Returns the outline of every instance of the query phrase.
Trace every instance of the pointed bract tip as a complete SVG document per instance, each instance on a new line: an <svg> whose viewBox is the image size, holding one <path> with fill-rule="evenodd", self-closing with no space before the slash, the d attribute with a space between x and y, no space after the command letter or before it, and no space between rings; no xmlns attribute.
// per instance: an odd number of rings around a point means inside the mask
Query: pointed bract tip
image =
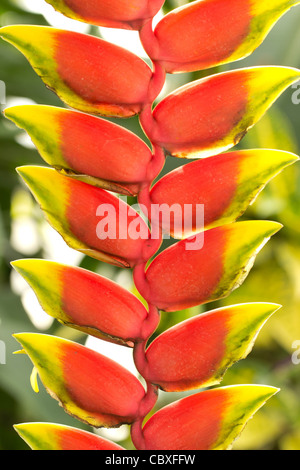
<svg viewBox="0 0 300 470"><path fill-rule="evenodd" d="M11 25L7 26L5 26L0 28L0 37L3 37L1 38L6 39L7 33L12 30L13 26Z"/></svg>
<svg viewBox="0 0 300 470"><path fill-rule="evenodd" d="M18 259L20 260L15 260L10 262L10 264L14 270L16 270L18 272L22 271L25 263L26 266L26 262L30 261L27 259Z"/></svg>
<svg viewBox="0 0 300 470"><path fill-rule="evenodd" d="M30 338L41 336L37 333L32 333L25 332L21 333L15 333L12 335L21 345L24 348L25 352L26 353L27 353L26 348L28 344L28 339L30 342Z"/></svg>
<svg viewBox="0 0 300 470"><path fill-rule="evenodd" d="M282 308L282 305L281 304L273 303L265 303L266 307L267 305L271 306L269 307L273 309L273 314Z"/></svg>
<svg viewBox="0 0 300 470"><path fill-rule="evenodd" d="M0 37L4 40L17 47L25 39L27 34L30 29L32 30L36 28L39 28L39 26L33 25L28 25L22 24L20 25L10 25L0 28Z"/></svg>
<svg viewBox="0 0 300 470"><path fill-rule="evenodd" d="M27 174L30 174L30 171L35 168L40 168L39 166L27 165L23 165L25 166L16 167L16 171L19 175L23 177L24 176L26 177Z"/></svg>
<svg viewBox="0 0 300 470"><path fill-rule="evenodd" d="M260 387L265 388L266 391L268 396L266 399L268 399L280 392L281 389L277 387L273 386L260 385L256 385L256 387Z"/></svg>
<svg viewBox="0 0 300 470"><path fill-rule="evenodd" d="M265 398L266 400L277 394L280 390L280 388L273 386L266 385L262 384L252 384L248 385L245 385L244 387L249 389L249 390L253 389L254 393L256 389L257 393L260 389L262 392L264 391ZM228 388L233 387L235 386L228 386ZM243 385L240 385L241 389L242 389Z"/></svg>
<svg viewBox="0 0 300 470"><path fill-rule="evenodd" d="M271 221L265 220L267 221L261 221L263 225L264 223L266 228L268 227L270 233L273 234L274 234L278 232L284 227L282 223Z"/></svg>
<svg viewBox="0 0 300 470"><path fill-rule="evenodd" d="M36 188L47 188L50 190L57 189L56 185L62 180L66 185L69 180L69 178L60 174L54 169L46 166L34 165L24 165L15 169L18 174L29 188L29 189L35 193ZM54 195L56 191L52 191ZM40 189L38 193L40 193Z"/></svg>
<svg viewBox="0 0 300 470"><path fill-rule="evenodd" d="M274 221L266 220L243 220L245 221L240 221L233 224L226 224L223 228L238 230L237 233L240 231L244 231L250 238L250 234L253 234L255 236L260 235L266 238L270 237L278 232L283 228L283 224Z"/></svg>
<svg viewBox="0 0 300 470"><path fill-rule="evenodd" d="M26 258L23 259L20 259L9 262L13 269L14 269L18 272L21 273L24 271L28 271L29 264L31 267L33 263L35 265L37 266L41 264L45 264L47 261L42 259L32 258L34 259Z"/></svg>
<svg viewBox="0 0 300 470"><path fill-rule="evenodd" d="M297 155L293 153L290 153L291 161L294 162L299 161L300 159L300 157Z"/></svg>
<svg viewBox="0 0 300 470"><path fill-rule="evenodd" d="M25 166L16 167L16 171L21 178L27 183L30 178L31 172L32 172L32 168L34 168L34 167L29 165L25 165Z"/></svg>
<svg viewBox="0 0 300 470"><path fill-rule="evenodd" d="M26 423L21 423L23 424L15 424L13 425L13 429L22 437L24 427L26 426Z"/></svg>
<svg viewBox="0 0 300 470"><path fill-rule="evenodd" d="M283 169L283 168L291 165L299 161L300 157L296 154L292 152L277 150L272 150L272 162L277 163L278 167Z"/></svg>
<svg viewBox="0 0 300 470"><path fill-rule="evenodd" d="M18 121L18 111L22 110L22 108L30 106L34 106L32 105L16 105L18 106L13 106L5 108L3 111L4 116L15 123L19 122Z"/></svg>

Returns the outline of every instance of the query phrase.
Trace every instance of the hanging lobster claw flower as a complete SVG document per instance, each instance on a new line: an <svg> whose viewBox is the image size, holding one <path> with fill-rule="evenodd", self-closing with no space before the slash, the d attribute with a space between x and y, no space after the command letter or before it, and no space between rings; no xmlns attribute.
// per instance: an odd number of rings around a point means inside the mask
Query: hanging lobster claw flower
<svg viewBox="0 0 300 470"><path fill-rule="evenodd" d="M271 66L245 68L217 74L201 79L179 88L162 100L155 108L153 112L154 121L151 139L164 148L166 153L177 157L194 158L211 156L226 150L237 144L251 127L257 122L286 88L300 79L300 71L294 68Z"/></svg>
<svg viewBox="0 0 300 470"><path fill-rule="evenodd" d="M168 73L189 72L207 68L238 60L250 55L262 42L279 18L293 6L299 4L299 0L247 0L200 0L187 4L168 13L157 25L154 32L156 39L155 50L151 50L153 58L160 61Z"/></svg>
<svg viewBox="0 0 300 470"><path fill-rule="evenodd" d="M78 419L95 427L113 427L131 423L135 420L139 412L139 405L145 394L144 388L135 376L126 369L110 359L82 345L58 337L35 333L21 333L14 336L24 349L33 363L45 388L53 397L57 399L67 412ZM37 384L34 391L38 391Z"/></svg>
<svg viewBox="0 0 300 470"><path fill-rule="evenodd" d="M141 291L143 297L149 299L150 303L165 311L176 311L226 297L243 282L252 267L256 255L267 241L283 226L279 223L268 221L242 221L211 229L192 237L180 241L158 254L151 263L146 272L146 282Z"/></svg>
<svg viewBox="0 0 300 470"><path fill-rule="evenodd" d="M162 208L166 207L173 208L169 218L160 211L157 218L151 223L159 224L164 232L170 234L176 238L185 238L205 228L211 228L233 222L243 213L269 181L285 167L297 161L299 157L291 153L282 151L261 149L254 149L227 153L186 164L172 171L161 178L153 187L150 194L152 204Z"/></svg>
<svg viewBox="0 0 300 470"><path fill-rule="evenodd" d="M150 235L148 227L136 211L120 199L104 190L62 175L53 169L44 167L27 166L16 169L28 186L39 203L50 225L59 232L69 246L91 257L122 267L132 267L141 260L146 259L153 246L152 242L158 244L158 240L149 240Z"/></svg>
<svg viewBox="0 0 300 470"><path fill-rule="evenodd" d="M128 117L139 113L144 103L148 101L148 90L152 73L150 67L140 58L127 50L96 37L64 30L41 26L21 25L5 26L0 29L0 36L12 44L23 53L37 73L49 88L56 92L59 97L71 107L88 113L122 117Z"/></svg>
<svg viewBox="0 0 300 470"><path fill-rule="evenodd" d="M69 17L78 21L82 21L91 24L114 28L120 28L138 30L146 20L152 18L157 13L164 3L164 0L97 0L86 2L82 2L82 0L45 0L50 4L58 11Z"/></svg>
<svg viewBox="0 0 300 470"><path fill-rule="evenodd" d="M233 442L239 435L247 422L262 405L277 392L277 388L261 385L240 385L219 388L198 393L182 399L162 408L149 419L143 429L147 450L226 450L230 448Z"/></svg>
<svg viewBox="0 0 300 470"><path fill-rule="evenodd" d="M23 440L29 445L32 450L61 450L65 451L70 450L126 450L117 444L95 434L68 426L49 423L24 423L13 426Z"/></svg>
<svg viewBox="0 0 300 470"><path fill-rule="evenodd" d="M66 325L102 339L132 347L137 340L142 338L142 325L147 315L147 311L141 302L131 293L114 282L90 271L80 268L63 265L50 261L34 259L22 259L11 263L16 271L20 273L33 289L42 307L47 313Z"/></svg>
<svg viewBox="0 0 300 470"><path fill-rule="evenodd" d="M147 179L147 169L152 157L149 147L133 133L122 127L103 119L86 114L55 107L38 105L26 105L13 107L5 109L5 116L27 131L45 161L59 171L82 181L113 191L124 194L136 195L139 191L140 187ZM39 131L42 125L44 132Z"/></svg>
<svg viewBox="0 0 300 470"><path fill-rule="evenodd" d="M265 303L249 303L220 308L194 317L176 325L155 338L146 351L147 367L147 380L157 385L165 391L170 392L176 392L214 385L221 381L227 369L233 364L248 355L261 328L267 320L280 306L275 304Z"/></svg>

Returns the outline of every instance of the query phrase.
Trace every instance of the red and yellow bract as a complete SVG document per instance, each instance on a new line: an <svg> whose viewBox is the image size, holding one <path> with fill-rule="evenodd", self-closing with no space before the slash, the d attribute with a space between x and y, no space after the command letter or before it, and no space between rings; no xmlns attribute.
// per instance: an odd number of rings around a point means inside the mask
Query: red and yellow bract
<svg viewBox="0 0 300 470"><path fill-rule="evenodd" d="M145 437L146 449L155 450L225 450L229 448L234 440L242 431L244 420L248 418L258 409L273 395L279 390L277 388L257 385L241 385L210 390L198 393L182 399L167 406L158 411L148 420L143 429ZM167 424L171 422L172 428ZM168 428L168 432L163 431Z"/></svg>
<svg viewBox="0 0 300 470"><path fill-rule="evenodd" d="M146 272L146 279L145 288L142 294L161 310L168 311L174 311L183 309L222 298L226 296L244 280L253 264L254 257L268 240L273 235L282 227L279 223L267 221L245 221L229 224L206 231L201 235L196 235L180 241L165 250L156 257L149 266ZM203 247L200 249L203 237Z"/></svg>
<svg viewBox="0 0 300 470"><path fill-rule="evenodd" d="M86 114L55 107L38 105L24 105L5 109L5 116L26 130L37 147L45 161L58 170L76 178L106 189L126 194L137 194L144 183L148 181L147 169L150 164L152 157L151 151L145 143L134 134L122 127L103 119ZM40 132L40 125L43 125L43 133Z"/></svg>
<svg viewBox="0 0 300 470"><path fill-rule="evenodd" d="M37 72L48 86L56 91L60 98L73 108L94 114L124 117L130 117L140 112L144 102L148 100L148 90L151 77L151 69L144 61L125 49L98 38L74 32L39 26L22 25L2 27L1 36L14 45L25 55Z"/></svg>
<svg viewBox="0 0 300 470"><path fill-rule="evenodd" d="M95 434L71 427L49 423L26 423L22 424L16 425L14 427L19 434L28 444L33 450L43 450L46 448L50 450L107 450L113 451L125 450L124 448Z"/></svg>
<svg viewBox="0 0 300 470"><path fill-rule="evenodd" d="M180 323L169 329L157 337L147 349L146 356L148 367L146 374L148 380L160 386L163 390L171 392L207 387L219 383L228 367L250 353L254 340L264 323L279 307L278 305L263 303L253 303L236 305L213 310Z"/></svg>
<svg viewBox="0 0 300 470"><path fill-rule="evenodd" d="M82 4L82 0L45 0L58 10L67 16L77 20L97 25L116 28L133 29L139 29L147 19L151 19L157 13L164 3L164 0L103 0L91 0L87 3Z"/></svg>
<svg viewBox="0 0 300 470"><path fill-rule="evenodd" d="M89 334L106 340L131 346L138 340L142 339L142 325L147 316L147 312L144 306L134 295L111 280L87 270L44 260L32 259L13 261L12 266L24 277L35 292L40 303L45 311L65 325L71 326Z"/></svg>
<svg viewBox="0 0 300 470"><path fill-rule="evenodd" d="M14 335L29 356L37 370L44 385L51 395L58 400L68 413L95 427L110 427L133 422L139 415L139 406L145 394L144 389L138 379L126 369L110 359L88 348L74 342L53 336L35 333L21 333Z"/></svg>
<svg viewBox="0 0 300 470"><path fill-rule="evenodd" d="M287 67L261 66L263 67L252 67L216 74L193 82L178 89L159 102L153 112L154 123L151 136L152 140L162 146L168 154L179 157L192 158L206 157L222 152L236 145L250 128L256 123L285 89L300 78L299 70Z"/></svg>
<svg viewBox="0 0 300 470"><path fill-rule="evenodd" d="M247 56L252 53L254 49L258 47L278 19L289 9L294 5L299 4L299 0L243 0L199 0L183 6L172 11L161 20L157 25L154 32L157 43L153 58L160 61L168 73L186 72L203 69L238 60ZM151 48L151 43L147 46Z"/></svg>
<svg viewBox="0 0 300 470"><path fill-rule="evenodd" d="M127 267L132 267L141 259L147 259L148 246L147 242L150 237L150 233L145 222L134 209L111 193L102 189L60 174L53 169L42 167L33 167L27 166L18 168L19 173L30 188L46 215L49 222L62 236L71 247L91 256L118 266ZM111 226L112 235L100 239L97 233L97 225L104 219L103 225L106 225L106 217L108 226L107 231ZM130 227L138 227L141 235L134 240L129 234ZM108 208L102 211L101 207Z"/></svg>
<svg viewBox="0 0 300 470"><path fill-rule="evenodd" d="M152 204L163 205L174 209L174 216L166 220L161 216L159 221L163 230L176 238L182 238L187 237L198 231L233 222L243 213L269 180L285 167L297 161L299 157L291 153L273 150L255 149L226 153L190 163L182 166L170 172L164 176L152 187L150 195ZM197 204L203 206L203 214L204 220L197 221ZM185 211L190 205L191 209L190 220L185 216ZM179 206L181 211L175 211ZM215 182L211 184L212 177Z"/></svg>

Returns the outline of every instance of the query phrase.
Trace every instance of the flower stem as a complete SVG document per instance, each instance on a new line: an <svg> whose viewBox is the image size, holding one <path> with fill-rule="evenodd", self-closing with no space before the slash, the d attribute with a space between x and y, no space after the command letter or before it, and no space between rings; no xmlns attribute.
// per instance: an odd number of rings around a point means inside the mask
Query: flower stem
<svg viewBox="0 0 300 470"><path fill-rule="evenodd" d="M139 32L140 40L146 52L151 59L152 61L159 57L159 52L160 48L159 43L157 39L153 30L153 18L150 18L149 21L145 22L145 23Z"/></svg>
<svg viewBox="0 0 300 470"><path fill-rule="evenodd" d="M147 183L140 191L138 197L138 201L141 208L147 217L151 228L151 235L142 260L135 267L133 271L133 277L136 288L142 295L148 304L148 314L142 326L141 336L142 340L135 344L133 352L133 356L136 367L138 371L145 380L147 389L145 395L140 404L139 411L139 415L131 427L131 432L132 442L138 450L146 450L146 445L143 433L143 421L155 405L158 397L158 387L150 382L149 371L149 367L146 355L146 348L148 340L153 334L159 325L160 317L159 311L157 307L151 303L151 294L146 276L146 265L151 258L158 250L162 241L162 237L161 230L154 230L153 224L151 218L151 199L150 195L151 185L161 171L165 163L165 157L164 152L155 139L156 123L153 117L152 109L153 103L161 91L165 82L166 75L164 69L159 62L155 60L159 50L159 46L152 28L152 19L145 23L140 32L141 41L153 64L153 72L148 91L148 100L140 114L139 119L141 126L152 145L153 152L147 175Z"/></svg>
<svg viewBox="0 0 300 470"><path fill-rule="evenodd" d="M138 419L132 424L131 429L131 435L132 441L137 450L145 450L146 448L145 440L143 432L143 423L145 418L148 414L154 407L156 403L158 396L158 387L154 385L147 381L147 391L144 398L141 402L140 409L140 415Z"/></svg>

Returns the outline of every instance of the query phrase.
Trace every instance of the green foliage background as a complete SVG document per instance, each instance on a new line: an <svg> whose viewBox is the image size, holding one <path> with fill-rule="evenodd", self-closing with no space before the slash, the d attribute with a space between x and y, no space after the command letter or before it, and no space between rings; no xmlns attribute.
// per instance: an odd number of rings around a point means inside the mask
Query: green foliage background
<svg viewBox="0 0 300 470"><path fill-rule="evenodd" d="M268 244L259 255L253 269L243 285L224 300L186 311L172 314L163 314L159 332L192 315L220 306L243 302L263 301L280 303L284 306L267 323L259 335L252 353L244 360L233 366L227 373L221 385L244 383L264 383L278 387L282 390L250 421L241 437L235 442L234 449L267 450L300 450L300 365L292 364L293 343L300 339L300 164L295 164L273 180L244 215L244 219L266 219L280 221L285 226ZM36 150L20 143L23 133L0 114L0 340L6 351L6 364L0 364L0 450L20 450L28 448L13 430L13 424L29 421L47 421L87 428L66 414L42 388L38 395L32 391L29 381L31 370L30 362L26 356L12 355L19 347L11 335L16 332L40 331L32 322L25 310L19 294L13 289L10 262L20 258L45 256L42 226L44 222L42 214L25 191L16 174L15 167L26 164L43 164ZM282 65L300 68L300 7L293 9L281 19L261 46L248 58L225 67L197 73L168 76L169 91L187 82L218 71L254 65ZM292 103L292 95L297 89L288 89L260 122L252 129L239 145L239 148L275 148L300 153L300 105ZM27 97L38 103L61 106L61 101L45 87L22 55L7 43L0 41L0 80L6 84L6 99ZM43 16L22 10L17 0L0 0L0 26L16 23L48 25ZM29 255L13 245L13 227L22 217L34 224L38 238L36 250ZM81 262L82 266L116 279L118 270L85 257ZM63 328L54 321L51 326L41 332L67 337L84 342L85 338L72 330ZM143 137L137 118L120 123ZM162 394L157 406L161 406L177 398L179 394ZM164 172L168 171L184 162L169 157ZM167 0L164 7L166 11L187 2ZM91 27L90 33L99 34L97 28ZM128 439L120 443L130 449Z"/></svg>

